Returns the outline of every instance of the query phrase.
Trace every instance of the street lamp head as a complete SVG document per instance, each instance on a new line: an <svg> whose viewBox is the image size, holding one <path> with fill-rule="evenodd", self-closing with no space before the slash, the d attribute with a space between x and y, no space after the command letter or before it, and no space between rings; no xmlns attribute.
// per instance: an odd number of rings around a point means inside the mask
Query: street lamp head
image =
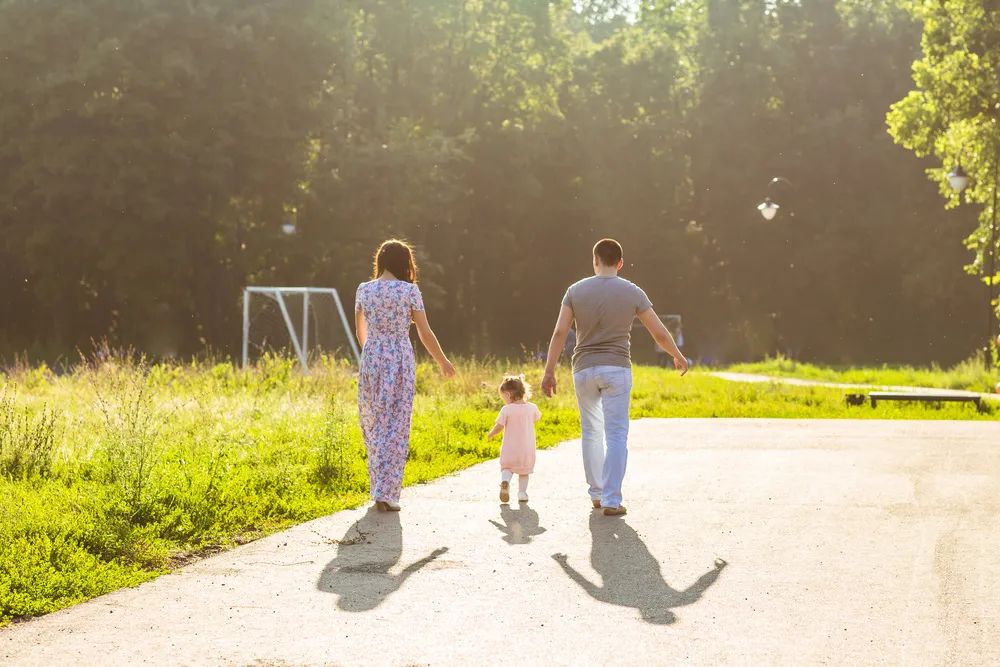
<svg viewBox="0 0 1000 667"><path fill-rule="evenodd" d="M777 213L780 206L768 197L761 203L757 207L763 218L768 221L773 220Z"/></svg>
<svg viewBox="0 0 1000 667"><path fill-rule="evenodd" d="M960 194L968 185L971 179L959 163L947 175L947 179L951 188Z"/></svg>

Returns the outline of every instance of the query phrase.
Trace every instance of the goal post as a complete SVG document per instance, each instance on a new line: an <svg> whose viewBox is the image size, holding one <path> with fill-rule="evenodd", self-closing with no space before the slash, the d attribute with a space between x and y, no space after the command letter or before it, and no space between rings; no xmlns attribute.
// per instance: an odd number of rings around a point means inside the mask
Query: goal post
<svg viewBox="0 0 1000 667"><path fill-rule="evenodd" d="M632 358L639 363L654 363L661 366L668 365L669 359L666 351L656 341L651 341L651 347L632 345ZM657 314L657 316L672 335L678 347L682 352L685 344L683 330L683 323L681 314ZM636 334L644 330L644 326L637 318L632 325L632 332Z"/></svg>
<svg viewBox="0 0 1000 667"><path fill-rule="evenodd" d="M249 363L253 321L251 314L253 297L274 302L280 315L278 327L287 337L287 341L305 373L309 371L309 352L321 344L318 320L320 302L325 301L332 304L355 362L360 362L360 353L338 291L334 288L246 286L243 295L242 332L242 366L246 367ZM328 328L337 326L332 322L327 322ZM316 334L314 338L310 337L311 328ZM296 307L301 308L301 313L297 312Z"/></svg>

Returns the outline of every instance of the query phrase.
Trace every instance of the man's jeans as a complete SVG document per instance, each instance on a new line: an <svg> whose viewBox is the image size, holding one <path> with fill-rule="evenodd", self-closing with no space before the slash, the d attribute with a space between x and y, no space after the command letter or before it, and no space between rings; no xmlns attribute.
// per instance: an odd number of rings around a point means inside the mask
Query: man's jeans
<svg viewBox="0 0 1000 667"><path fill-rule="evenodd" d="M578 371L574 375L574 382L580 413L582 436L582 449L585 472L591 498L600 501L603 507L619 507L622 501L621 489L627 461L627 440L629 429L629 405L632 382L631 368L612 366L597 366Z"/></svg>

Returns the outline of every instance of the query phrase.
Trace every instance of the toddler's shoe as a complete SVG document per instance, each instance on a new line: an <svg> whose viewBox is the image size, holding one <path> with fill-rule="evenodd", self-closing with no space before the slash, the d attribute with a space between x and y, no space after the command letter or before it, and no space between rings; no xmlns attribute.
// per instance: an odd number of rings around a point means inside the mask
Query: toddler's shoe
<svg viewBox="0 0 1000 667"><path fill-rule="evenodd" d="M502 481L500 485L500 492L499 497L501 503L509 503L509 481Z"/></svg>
<svg viewBox="0 0 1000 667"><path fill-rule="evenodd" d="M603 514L606 516L620 516L624 515L628 512L623 504L618 507L603 507Z"/></svg>
<svg viewBox="0 0 1000 667"><path fill-rule="evenodd" d="M592 505L593 509L601 509L601 500L599 499L592 499Z"/></svg>
<svg viewBox="0 0 1000 667"><path fill-rule="evenodd" d="M524 503L528 502L528 497L526 493L524 492L519 492L518 495L518 501Z"/></svg>

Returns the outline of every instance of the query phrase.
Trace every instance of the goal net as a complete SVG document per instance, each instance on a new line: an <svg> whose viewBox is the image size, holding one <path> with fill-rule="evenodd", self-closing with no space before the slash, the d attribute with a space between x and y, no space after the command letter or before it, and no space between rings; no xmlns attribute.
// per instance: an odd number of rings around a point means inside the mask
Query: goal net
<svg viewBox="0 0 1000 667"><path fill-rule="evenodd" d="M337 289L310 287L253 287L244 288L243 311L242 363L244 367L264 354L295 355L304 371L308 373L310 364L322 355L350 355L356 362L361 357Z"/></svg>
<svg viewBox="0 0 1000 667"><path fill-rule="evenodd" d="M637 363L654 364L662 366L669 365L669 358L665 350L645 335L645 327L636 319L632 327L632 357ZM678 347L682 352L685 344L683 330L682 316L678 314L657 314L673 337ZM648 347L645 343L637 344L637 341L649 341Z"/></svg>

